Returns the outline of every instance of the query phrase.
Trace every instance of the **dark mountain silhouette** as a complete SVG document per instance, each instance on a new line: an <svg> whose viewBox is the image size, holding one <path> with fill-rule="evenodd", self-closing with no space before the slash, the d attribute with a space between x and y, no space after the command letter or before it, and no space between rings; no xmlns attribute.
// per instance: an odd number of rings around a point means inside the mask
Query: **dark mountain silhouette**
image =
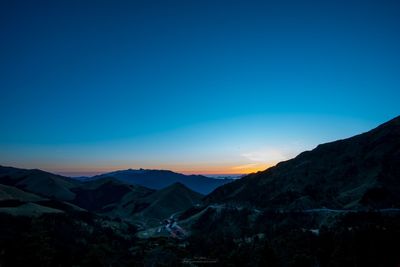
<svg viewBox="0 0 400 267"><path fill-rule="evenodd" d="M111 209L120 203L123 199L136 200L140 199L154 192L155 191L138 185L129 185L117 180L108 178L100 178L102 179L93 180L88 182L82 183L82 185L71 190L77 195L71 202L87 210L95 212L105 212Z"/></svg>
<svg viewBox="0 0 400 267"><path fill-rule="evenodd" d="M81 183L76 180L36 169L29 170L10 167L6 167L0 166L0 184L8 185L17 187L17 188L43 196L60 200L71 200L75 198L75 194L70 190Z"/></svg>
<svg viewBox="0 0 400 267"><path fill-rule="evenodd" d="M183 211L197 204L201 203L202 195L198 193L191 190L184 185L180 183L175 183L154 193L141 200L144 209L139 211L138 215L142 216L158 223L161 219L165 219L178 212Z"/></svg>
<svg viewBox="0 0 400 267"><path fill-rule="evenodd" d="M0 167L0 213L9 214L14 216L37 217L47 214L60 213L82 212L84 210L73 204L65 201L70 201L77 196L71 191L81 183L71 179L39 170L36 169L32 170L20 169L9 167Z"/></svg>
<svg viewBox="0 0 400 267"><path fill-rule="evenodd" d="M8 201L23 201L27 202L34 201L39 201L45 199L34 194L26 192L15 187L0 184L0 200L1 202Z"/></svg>
<svg viewBox="0 0 400 267"><path fill-rule="evenodd" d="M95 176L91 179L96 179L100 178L111 177L117 179L126 183L140 185L150 188L155 189L161 189L175 183L181 183L193 190L202 194L208 194L216 188L230 182L234 179L222 179L212 178L200 175L186 175L178 173L173 172L168 170L153 170L139 169L137 170L129 169L127 170L123 170L117 171Z"/></svg>
<svg viewBox="0 0 400 267"><path fill-rule="evenodd" d="M149 189L141 186L125 184L117 180L106 178L102 178L85 184L85 186L74 189L77 197L71 202L90 211L114 218L118 218L130 221L145 227L152 226L157 226L164 219L168 218L175 213L182 212L196 204L200 204L203 195L193 191L182 184L178 183L173 184L165 188L158 190Z"/></svg>
<svg viewBox="0 0 400 267"><path fill-rule="evenodd" d="M368 132L346 139L320 145L311 151L304 152L293 159L280 163L273 167L261 172L251 174L241 179L218 188L206 197L206 201L210 203L221 202L235 202L246 203L266 208L287 208L302 209L326 207L331 208L379 208L400 207L400 117L397 117Z"/></svg>

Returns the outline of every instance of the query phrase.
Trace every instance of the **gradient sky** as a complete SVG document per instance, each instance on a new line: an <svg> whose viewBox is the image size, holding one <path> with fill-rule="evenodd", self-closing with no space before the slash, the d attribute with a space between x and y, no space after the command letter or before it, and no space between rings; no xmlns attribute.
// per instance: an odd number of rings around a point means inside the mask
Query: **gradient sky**
<svg viewBox="0 0 400 267"><path fill-rule="evenodd" d="M266 168L282 160L288 159L321 143L347 137L370 129L400 114L400 1L298 1L220 1L216 0L152 1L6 1L0 2L0 164L80 175L127 168L162 168L188 173L245 173Z"/></svg>

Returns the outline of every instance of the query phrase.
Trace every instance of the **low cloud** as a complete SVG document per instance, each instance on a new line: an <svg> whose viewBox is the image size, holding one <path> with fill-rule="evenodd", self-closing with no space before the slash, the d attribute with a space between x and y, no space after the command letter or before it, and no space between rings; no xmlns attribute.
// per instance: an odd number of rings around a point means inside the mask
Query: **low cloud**
<svg viewBox="0 0 400 267"><path fill-rule="evenodd" d="M273 162L273 163L288 159L279 151L277 150L267 150L265 151L257 151L245 153L241 154L241 156L245 157L247 160L255 162L262 162L266 163L266 162L270 163Z"/></svg>

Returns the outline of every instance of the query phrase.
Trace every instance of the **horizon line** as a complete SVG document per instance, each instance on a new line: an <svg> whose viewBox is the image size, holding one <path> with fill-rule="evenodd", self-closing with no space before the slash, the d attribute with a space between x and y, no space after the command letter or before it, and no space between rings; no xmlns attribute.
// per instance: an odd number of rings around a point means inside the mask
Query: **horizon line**
<svg viewBox="0 0 400 267"><path fill-rule="evenodd" d="M52 171L48 171L48 172L64 176L73 178L76 177L92 177L98 175L106 174L111 172L128 170L130 169L115 169L117 170L103 171L56 171L58 170ZM178 171L166 169L144 169L143 167L143 170L161 170L170 171L186 175L199 175L211 177L215 177L236 176L243 176L249 174L253 172L245 173L222 173L204 172L182 171ZM131 169L134 170L139 170L142 168L137 168L139 169Z"/></svg>

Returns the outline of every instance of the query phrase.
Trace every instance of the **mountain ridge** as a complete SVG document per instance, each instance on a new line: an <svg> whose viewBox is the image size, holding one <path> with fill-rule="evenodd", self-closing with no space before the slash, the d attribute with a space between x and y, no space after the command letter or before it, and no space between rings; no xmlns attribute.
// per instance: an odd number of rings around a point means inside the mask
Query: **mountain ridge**
<svg viewBox="0 0 400 267"><path fill-rule="evenodd" d="M223 179L213 178L201 175L187 175L171 171L171 170L143 169L129 169L125 170L121 170L94 176L90 180L107 177L111 177L130 184L137 184L156 190L164 188L176 182L180 182L192 190L202 194L207 194L209 193L219 186L233 181L235 179Z"/></svg>
<svg viewBox="0 0 400 267"><path fill-rule="evenodd" d="M400 120L399 116L369 131L352 137L318 145L315 149L301 153L293 159L278 163L277 165L261 172L251 174L229 184L221 186L205 197L207 203L224 202L241 202L267 208L312 208L328 206L332 208L369 207L376 207L388 205L400 206L400 200L396 193L400 191L400 183L398 178L400 175Z"/></svg>

